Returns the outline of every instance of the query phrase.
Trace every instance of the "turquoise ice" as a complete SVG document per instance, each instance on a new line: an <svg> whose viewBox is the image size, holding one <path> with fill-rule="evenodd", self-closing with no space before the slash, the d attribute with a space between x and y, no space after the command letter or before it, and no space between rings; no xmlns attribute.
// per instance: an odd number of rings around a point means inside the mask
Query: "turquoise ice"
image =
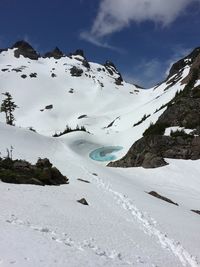
<svg viewBox="0 0 200 267"><path fill-rule="evenodd" d="M105 147L102 147L97 149L93 151L89 154L90 158L96 161L100 161L103 162L116 160L117 158L115 154L117 152L123 149L123 147L119 146L109 146Z"/></svg>

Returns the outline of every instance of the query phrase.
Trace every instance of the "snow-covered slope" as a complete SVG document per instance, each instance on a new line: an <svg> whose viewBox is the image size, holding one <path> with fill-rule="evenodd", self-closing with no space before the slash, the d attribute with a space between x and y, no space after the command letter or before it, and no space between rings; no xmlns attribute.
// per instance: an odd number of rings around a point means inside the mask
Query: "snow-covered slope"
<svg viewBox="0 0 200 267"><path fill-rule="evenodd" d="M150 122L155 122L163 111L155 113L160 107L171 100L177 91L183 89L185 85L180 82L188 75L190 67L187 64L183 69L179 81L170 87L169 80L163 83L157 87L147 90L140 89L135 86L124 81L119 85L116 84L116 79L119 75L113 69L112 65L107 68L103 65L89 62L90 68L83 66L83 61L85 58L79 55L64 56L59 59L41 57L37 60L31 60L22 56L17 59L14 55L16 48L0 53L0 66L1 92L4 93L8 91L12 96L19 108L15 110L16 125L25 128L32 127L39 133L44 135L51 136L56 133L63 132L67 125L74 129L77 125L84 126L91 133L95 135L88 136L87 139L96 140L97 144L101 145L120 145L125 148L124 154L133 142L141 137L145 129L149 126ZM75 67L84 71L79 78L71 75L70 68ZM133 125L140 121L145 114L150 116L138 127L133 127ZM5 122L4 114L0 112L0 121ZM44 108L52 105L52 109L46 109ZM0 94L0 103L4 95Z"/></svg>
<svg viewBox="0 0 200 267"><path fill-rule="evenodd" d="M58 187L45 187L5 184L0 182L1 207L0 222L0 266L40 267L81 266L160 266L164 267L179 266L200 266L199 215L190 211L200 209L200 186L199 173L200 161L167 160L170 164L162 168L149 170L141 168L119 169L105 167L103 163L99 163L89 158L90 151L106 146L123 146L122 150L116 153L117 157L123 156L133 143L140 138L151 122L155 122L165 109L158 110L173 98L176 92L181 90L186 86L182 82L190 71L190 64L185 64L179 72L172 75L164 83L148 90L143 90L123 81L121 85L116 85L117 71L109 72L105 66L89 62L90 68L84 67L82 62L84 58L79 55L71 55L71 57L30 59L22 56L18 59L14 55L15 48L0 53L0 92L10 92L19 108L15 111L16 127L5 125L4 114L0 114L0 151L5 157L7 148L13 147L13 157L28 160L33 163L40 157L47 157L65 175L69 178L70 184ZM91 133L81 132L74 132L55 138L53 134L64 130L67 124L74 129L77 124L85 127ZM175 206L146 194L150 191L155 191L179 204ZM72 76L70 70L74 66L84 70L80 77ZM83 206L75 201L83 197L87 199L89 206ZM145 115L151 115L141 123L134 127ZM37 134L25 128L31 126L37 130ZM90 181L90 183L80 182L78 178ZM49 105L53 105L52 109L44 108ZM30 77L30 73L36 73L35 77ZM20 75L26 75L25 79Z"/></svg>

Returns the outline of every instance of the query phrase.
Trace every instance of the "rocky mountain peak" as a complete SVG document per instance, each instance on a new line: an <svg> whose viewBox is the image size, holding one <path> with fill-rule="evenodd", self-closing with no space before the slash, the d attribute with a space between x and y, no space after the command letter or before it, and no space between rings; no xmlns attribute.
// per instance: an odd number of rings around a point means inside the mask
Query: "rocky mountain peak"
<svg viewBox="0 0 200 267"><path fill-rule="evenodd" d="M45 53L44 58L51 58L52 57L56 59L59 59L64 56L64 53L57 47L55 47L55 49L49 52Z"/></svg>
<svg viewBox="0 0 200 267"><path fill-rule="evenodd" d="M112 62L108 60L107 60L104 65L106 67L111 67L115 69L116 71L117 69L113 62Z"/></svg>
<svg viewBox="0 0 200 267"><path fill-rule="evenodd" d="M39 57L39 55L33 48L29 43L23 40L19 41L18 41L10 48L12 49L16 48L16 50L14 52L15 57L19 58L20 56L21 55L27 58L29 58L33 60L37 60Z"/></svg>
<svg viewBox="0 0 200 267"><path fill-rule="evenodd" d="M29 49L33 50L33 47L27 42L23 40L19 40L21 41L17 41L11 48L11 49L18 48L26 50Z"/></svg>
<svg viewBox="0 0 200 267"><path fill-rule="evenodd" d="M195 48L189 55L188 55L182 59L181 59L172 65L171 70L170 68L169 74L167 78L168 79L174 75L180 72L186 65L190 65L190 66L195 62L198 60L200 65L200 47Z"/></svg>
<svg viewBox="0 0 200 267"><path fill-rule="evenodd" d="M81 49L77 49L77 50L69 55L73 56L72 55L76 56L80 56L84 58L85 58L84 51Z"/></svg>
<svg viewBox="0 0 200 267"><path fill-rule="evenodd" d="M104 65L106 69L112 77L115 73L116 74L119 76L114 80L117 82L114 82L118 85L122 85L123 80L122 76L118 70L117 69L113 62L112 62L108 60L107 60Z"/></svg>

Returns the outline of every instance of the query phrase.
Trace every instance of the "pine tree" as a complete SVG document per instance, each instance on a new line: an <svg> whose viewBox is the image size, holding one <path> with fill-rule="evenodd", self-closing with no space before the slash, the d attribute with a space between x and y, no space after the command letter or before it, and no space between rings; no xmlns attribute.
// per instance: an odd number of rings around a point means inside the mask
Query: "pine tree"
<svg viewBox="0 0 200 267"><path fill-rule="evenodd" d="M18 108L18 107L13 101L13 99L10 93L8 92L2 94L6 97L5 98L2 102L1 106L0 107L0 112L4 112L6 117L6 123L10 125L14 125L15 118L14 117L13 113L16 108Z"/></svg>

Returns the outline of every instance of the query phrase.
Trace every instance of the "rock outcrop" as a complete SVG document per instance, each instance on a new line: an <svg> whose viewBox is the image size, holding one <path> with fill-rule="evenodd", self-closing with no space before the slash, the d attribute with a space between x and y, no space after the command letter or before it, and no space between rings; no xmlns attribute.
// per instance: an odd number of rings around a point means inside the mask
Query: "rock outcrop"
<svg viewBox="0 0 200 267"><path fill-rule="evenodd" d="M83 205L88 206L89 205L85 198L83 198L79 200L76 201L79 203Z"/></svg>
<svg viewBox="0 0 200 267"><path fill-rule="evenodd" d="M58 59L62 58L64 55L62 51L57 47L55 49L49 52L45 53L44 58L49 58L54 57L52 58Z"/></svg>
<svg viewBox="0 0 200 267"><path fill-rule="evenodd" d="M49 160L47 158L43 159L38 159L37 164L33 165L28 162L24 160L13 160L9 158L5 158L5 159L0 158L0 179L1 181L6 183L23 184L31 184L43 186L46 185L56 185L67 184L68 182L68 178L62 175L59 170L55 167L53 167Z"/></svg>
<svg viewBox="0 0 200 267"><path fill-rule="evenodd" d="M70 70L70 72L71 76L78 77L82 76L83 72L83 70L82 69L75 66L73 66Z"/></svg>
<svg viewBox="0 0 200 267"><path fill-rule="evenodd" d="M122 76L118 70L117 69L115 65L110 61L106 61L106 63L104 65L106 69L111 76L116 75L117 77L116 76L115 81L116 85L122 85L123 80Z"/></svg>
<svg viewBox="0 0 200 267"><path fill-rule="evenodd" d="M135 142L126 155L121 159L117 161L109 163L108 166L113 167L137 167L141 166L145 168L154 168L163 166L167 164L164 158L183 159L189 159L193 160L200 159L200 86L195 86L196 82L200 77L200 50L199 48L192 52L193 57L192 61L194 65L191 65L189 74L185 79L187 83L183 91L179 92L170 102L161 108L168 107L159 118L156 123L151 125L143 134L142 138ZM173 127L175 126L182 127L182 131L178 130L168 136L164 136L165 129L169 127ZM171 68L174 70L180 69L184 60L176 64ZM191 129L190 135L184 132L184 129Z"/></svg>
<svg viewBox="0 0 200 267"><path fill-rule="evenodd" d="M15 57L19 58L20 56L21 55L25 57L33 60L37 60L38 59L40 55L35 51L31 45L24 41L19 41L15 43L11 48L11 49L15 49L14 53Z"/></svg>
<svg viewBox="0 0 200 267"><path fill-rule="evenodd" d="M200 47L195 48L188 56L187 56L173 64L169 72L169 74L167 78L168 79L172 76L176 74L180 71L187 65L192 65L195 61L198 56L199 56L200 52Z"/></svg>
<svg viewBox="0 0 200 267"><path fill-rule="evenodd" d="M152 191L148 193L150 195L157 198L162 200L171 204L173 204L177 206L178 206L178 204L174 202L170 199L161 195L154 191Z"/></svg>

